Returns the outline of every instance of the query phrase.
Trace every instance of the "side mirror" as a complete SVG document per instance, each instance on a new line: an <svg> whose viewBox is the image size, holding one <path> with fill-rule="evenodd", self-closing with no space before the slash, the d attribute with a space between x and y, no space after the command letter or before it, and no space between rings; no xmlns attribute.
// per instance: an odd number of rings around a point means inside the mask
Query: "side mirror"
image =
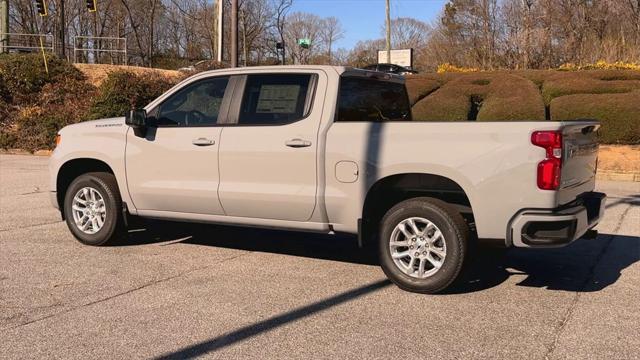
<svg viewBox="0 0 640 360"><path fill-rule="evenodd" d="M134 109L127 114L125 118L125 124L126 124L134 128L145 128L147 125L147 117L146 110L142 109Z"/></svg>
<svg viewBox="0 0 640 360"><path fill-rule="evenodd" d="M145 137L147 132L147 117L146 110L142 109L135 109L127 113L125 117L125 124L132 127L135 135L139 137Z"/></svg>

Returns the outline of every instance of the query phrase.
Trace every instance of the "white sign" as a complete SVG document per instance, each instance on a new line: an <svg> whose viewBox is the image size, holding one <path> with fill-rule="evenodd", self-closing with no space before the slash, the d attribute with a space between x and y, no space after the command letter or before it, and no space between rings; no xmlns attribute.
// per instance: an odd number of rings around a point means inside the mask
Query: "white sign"
<svg viewBox="0 0 640 360"><path fill-rule="evenodd" d="M300 91L300 85L262 85L260 91L257 106L256 113L278 113L291 114L295 113Z"/></svg>
<svg viewBox="0 0 640 360"><path fill-rule="evenodd" d="M390 63L406 67L412 68L413 64L413 49L401 49L397 50L390 50ZM387 58L387 50L378 50L378 63L388 63Z"/></svg>

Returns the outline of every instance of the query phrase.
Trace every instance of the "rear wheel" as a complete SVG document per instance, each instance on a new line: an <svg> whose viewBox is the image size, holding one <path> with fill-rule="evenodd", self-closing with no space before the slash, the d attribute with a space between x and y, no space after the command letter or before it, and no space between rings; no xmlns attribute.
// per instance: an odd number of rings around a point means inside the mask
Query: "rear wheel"
<svg viewBox="0 0 640 360"><path fill-rule="evenodd" d="M423 197L406 200L392 207L383 217L378 249L381 267L390 280L404 290L421 293L435 293L444 290L457 278L462 268L467 251L467 245L469 234L469 230L462 216L449 205L437 199Z"/></svg>
<svg viewBox="0 0 640 360"><path fill-rule="evenodd" d="M70 184L65 196L64 209L67 224L74 237L84 244L96 246L103 245L121 238L125 232L124 221L122 211L122 203L114 174L99 172L82 174Z"/></svg>

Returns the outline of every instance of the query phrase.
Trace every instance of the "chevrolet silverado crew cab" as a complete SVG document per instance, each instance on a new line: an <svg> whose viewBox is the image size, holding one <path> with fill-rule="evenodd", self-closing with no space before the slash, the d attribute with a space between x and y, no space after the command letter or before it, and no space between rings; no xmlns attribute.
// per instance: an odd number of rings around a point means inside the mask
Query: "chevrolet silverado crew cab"
<svg viewBox="0 0 640 360"><path fill-rule="evenodd" d="M74 237L86 245L103 245L126 234L129 216L331 233L338 232L358 234L359 244L377 249L382 270L399 288L426 293L442 291L458 277L471 241L482 239L498 241L508 247L553 247L565 245L585 235L603 216L605 195L594 192L597 152L596 131L600 125L596 121L414 122L403 78L392 74L333 66L282 66L227 69L200 73L186 79L142 109L134 110L125 117L85 122L61 129L50 162L51 201L60 211Z"/></svg>

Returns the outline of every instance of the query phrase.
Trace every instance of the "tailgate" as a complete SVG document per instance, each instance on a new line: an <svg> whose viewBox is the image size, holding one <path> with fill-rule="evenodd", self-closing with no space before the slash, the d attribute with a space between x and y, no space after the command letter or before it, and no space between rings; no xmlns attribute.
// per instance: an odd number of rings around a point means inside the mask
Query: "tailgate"
<svg viewBox="0 0 640 360"><path fill-rule="evenodd" d="M598 145L596 137L596 131L600 126L597 121L577 121L563 123L563 149L562 160L561 183L558 193L558 204L561 205L573 201L579 195L585 192L593 191L595 184L595 180L598 149Z"/></svg>

